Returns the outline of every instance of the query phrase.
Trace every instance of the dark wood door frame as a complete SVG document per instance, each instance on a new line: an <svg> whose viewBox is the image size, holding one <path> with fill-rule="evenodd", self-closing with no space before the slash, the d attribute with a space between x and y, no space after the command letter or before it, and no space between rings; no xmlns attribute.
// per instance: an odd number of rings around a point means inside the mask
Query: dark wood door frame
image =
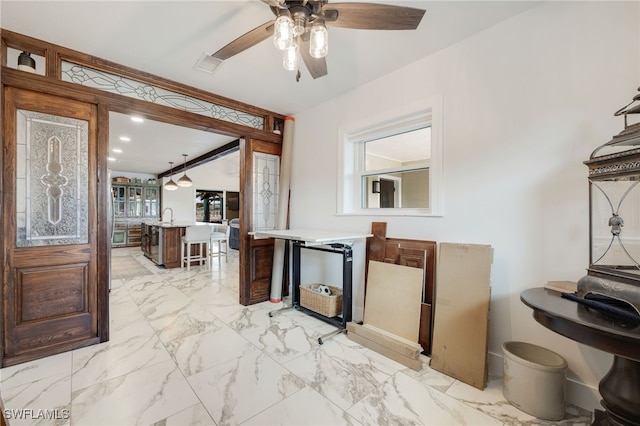
<svg viewBox="0 0 640 426"><path fill-rule="evenodd" d="M251 218L253 217L253 153L260 152L275 155L281 155L282 145L257 139L245 138L241 143L240 169L241 179L241 189L240 193L241 215L247 219L240 222L240 280L241 284L239 298L242 305L249 305L269 300L270 292L273 252L274 248L274 239L254 239L249 233L253 231Z"/></svg>
<svg viewBox="0 0 640 426"><path fill-rule="evenodd" d="M98 219L95 231L98 244L97 254L98 304L99 317L98 328L99 341L109 340L108 281L109 277L108 260L109 241L107 226L107 209L110 198L108 191L108 166L106 160L109 142L109 112L139 114L148 119L200 130L237 137L240 141L240 157L245 158L246 141L255 139L273 145L282 145L282 135L270 132L274 124L284 120L284 115L232 100L99 58L6 30L0 29L1 41L1 73L2 91L6 87L21 88L92 104L97 107L97 144L95 164L97 169L97 208ZM160 105L62 81L61 76L61 60L66 60L100 70L162 87L175 92L250 112L265 117L265 130L253 128ZM250 229L252 194L246 191L247 179L251 180L251 170L241 170L240 221L240 251L241 269L246 271L256 267L255 261L262 262L267 260L246 255L246 246ZM45 75L26 73L7 66L7 47L31 52L46 58ZM240 295L251 291L250 275L241 273ZM240 302L244 304L256 303L255 298L244 300L241 295ZM0 317L5 314L0 310Z"/></svg>

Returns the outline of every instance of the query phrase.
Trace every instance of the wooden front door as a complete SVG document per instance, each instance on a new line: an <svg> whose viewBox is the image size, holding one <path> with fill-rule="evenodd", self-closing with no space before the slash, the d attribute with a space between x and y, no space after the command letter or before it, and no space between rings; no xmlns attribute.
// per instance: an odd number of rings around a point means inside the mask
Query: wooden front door
<svg viewBox="0 0 640 426"><path fill-rule="evenodd" d="M271 280L274 243L273 239L255 239L247 233L257 230L274 229L277 216L278 186L280 167L281 144L250 139L241 145L241 180L243 187L241 194L241 209L246 219L240 222L240 235L243 241L240 247L240 304L249 305L269 300Z"/></svg>
<svg viewBox="0 0 640 426"><path fill-rule="evenodd" d="M2 366L12 365L100 342L98 318L98 229L107 229L102 223L98 227L97 153L97 107L93 105L6 86L3 95L3 128L2 223L3 267L2 303L3 337Z"/></svg>

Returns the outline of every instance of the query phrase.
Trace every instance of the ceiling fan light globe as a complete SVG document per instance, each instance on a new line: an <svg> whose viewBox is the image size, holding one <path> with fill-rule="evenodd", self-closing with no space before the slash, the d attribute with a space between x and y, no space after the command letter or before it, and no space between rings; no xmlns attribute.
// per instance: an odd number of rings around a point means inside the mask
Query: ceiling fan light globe
<svg viewBox="0 0 640 426"><path fill-rule="evenodd" d="M277 17L274 26L274 45L280 50L285 50L291 46L293 42L293 22L291 18L287 15L284 14Z"/></svg>
<svg viewBox="0 0 640 426"><path fill-rule="evenodd" d="M283 66L286 70L293 71L298 70L298 45L294 44L284 51L283 62Z"/></svg>
<svg viewBox="0 0 640 426"><path fill-rule="evenodd" d="M312 57L318 59L323 58L327 55L328 51L328 32L326 26L321 22L313 25L310 31L310 37L309 52Z"/></svg>

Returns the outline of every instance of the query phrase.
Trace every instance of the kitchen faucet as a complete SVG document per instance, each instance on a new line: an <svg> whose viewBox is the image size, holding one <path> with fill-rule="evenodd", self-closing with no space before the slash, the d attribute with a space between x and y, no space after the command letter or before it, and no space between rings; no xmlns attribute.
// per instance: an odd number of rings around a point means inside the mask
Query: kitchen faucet
<svg viewBox="0 0 640 426"><path fill-rule="evenodd" d="M163 222L166 220L164 220L165 216L165 211L169 210L171 213L171 219L170 223L173 224L174 220L174 214L172 208L168 207L164 209L163 209L161 217Z"/></svg>

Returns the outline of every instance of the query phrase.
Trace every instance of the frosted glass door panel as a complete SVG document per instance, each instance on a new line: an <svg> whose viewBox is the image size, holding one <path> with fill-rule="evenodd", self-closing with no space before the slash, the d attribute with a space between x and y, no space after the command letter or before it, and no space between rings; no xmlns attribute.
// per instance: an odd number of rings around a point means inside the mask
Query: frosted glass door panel
<svg viewBox="0 0 640 426"><path fill-rule="evenodd" d="M264 230L273 230L276 226L278 207L278 193L280 162L280 157L276 155L254 152L254 156L253 161L254 165L253 176L254 181L253 208L253 228L255 231Z"/></svg>
<svg viewBox="0 0 640 426"><path fill-rule="evenodd" d="M88 121L81 120L18 109L17 117L16 190L16 220L17 226L16 243L18 247L50 245L83 244L88 243Z"/></svg>

